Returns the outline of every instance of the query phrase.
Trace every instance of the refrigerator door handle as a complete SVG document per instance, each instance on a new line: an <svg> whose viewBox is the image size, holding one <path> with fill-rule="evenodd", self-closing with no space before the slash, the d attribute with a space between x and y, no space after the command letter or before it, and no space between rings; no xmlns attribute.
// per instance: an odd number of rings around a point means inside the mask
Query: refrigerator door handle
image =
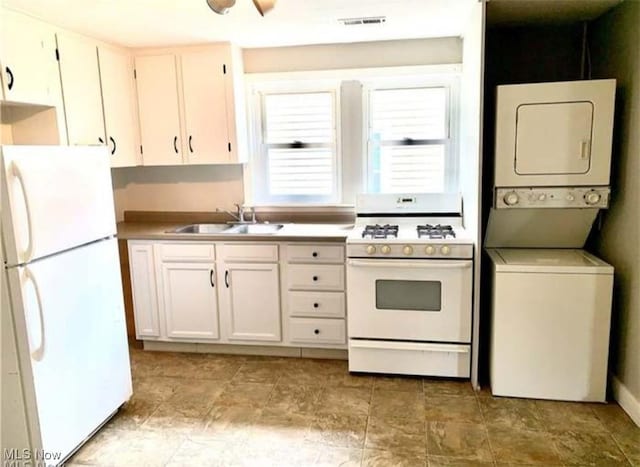
<svg viewBox="0 0 640 467"><path fill-rule="evenodd" d="M24 267L24 279L23 283L30 281L34 288L38 309L38 315L40 335L40 341L38 347L30 352L32 357L35 361L41 361L43 357L45 349L45 331L43 311L42 301L40 291L34 276L30 269L28 267Z"/></svg>
<svg viewBox="0 0 640 467"><path fill-rule="evenodd" d="M20 184L23 196L26 212L28 235L29 240L26 249L22 253L21 261L26 262L30 261L33 253L33 231L30 208L26 187L23 175L15 161L11 164L11 171L13 175L18 181Z"/></svg>

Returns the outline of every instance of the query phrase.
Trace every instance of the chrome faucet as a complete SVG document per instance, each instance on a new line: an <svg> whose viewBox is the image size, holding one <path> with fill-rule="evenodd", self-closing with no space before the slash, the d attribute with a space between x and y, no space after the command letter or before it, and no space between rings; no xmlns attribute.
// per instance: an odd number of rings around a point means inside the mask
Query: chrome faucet
<svg viewBox="0 0 640 467"><path fill-rule="evenodd" d="M237 203L233 203L236 208L236 213L229 211L229 210L217 208L215 212L224 212L228 214L236 220L229 223L237 223L241 224L246 223L257 223L255 209L252 207L246 207L241 205ZM245 214L248 210L252 216L251 221L245 221Z"/></svg>

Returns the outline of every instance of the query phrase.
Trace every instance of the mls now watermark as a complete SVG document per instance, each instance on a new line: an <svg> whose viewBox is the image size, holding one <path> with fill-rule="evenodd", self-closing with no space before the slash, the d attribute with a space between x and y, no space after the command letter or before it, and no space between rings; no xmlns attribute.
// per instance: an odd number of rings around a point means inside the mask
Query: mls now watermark
<svg viewBox="0 0 640 467"><path fill-rule="evenodd" d="M58 465L62 459L62 453L42 450L20 449L15 448L13 449L4 449L2 453L2 467L46 467Z"/></svg>

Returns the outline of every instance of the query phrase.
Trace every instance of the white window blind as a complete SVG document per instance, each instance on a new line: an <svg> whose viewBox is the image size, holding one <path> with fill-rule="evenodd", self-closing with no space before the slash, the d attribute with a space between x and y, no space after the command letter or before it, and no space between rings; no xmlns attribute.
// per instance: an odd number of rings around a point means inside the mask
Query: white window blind
<svg viewBox="0 0 640 467"><path fill-rule="evenodd" d="M369 191L385 193L416 192L446 192L447 162L449 158L449 88L442 86L434 87L391 89L373 89L369 91L369 102L368 177Z"/></svg>
<svg viewBox="0 0 640 467"><path fill-rule="evenodd" d="M262 180L258 185L261 201L288 202L319 201L334 201L336 197L337 177L335 92L321 92L279 93L262 95L263 129L263 164L266 180Z"/></svg>

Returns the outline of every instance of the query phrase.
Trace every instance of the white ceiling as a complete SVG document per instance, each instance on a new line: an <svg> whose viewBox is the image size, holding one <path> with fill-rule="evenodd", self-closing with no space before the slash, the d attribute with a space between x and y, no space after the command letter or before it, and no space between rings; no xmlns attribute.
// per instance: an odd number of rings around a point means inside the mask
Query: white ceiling
<svg viewBox="0 0 640 467"><path fill-rule="evenodd" d="M623 0L490 0L487 4L487 20L490 25L516 25L539 24L551 24L589 21L594 19L619 4Z"/></svg>
<svg viewBox="0 0 640 467"><path fill-rule="evenodd" d="M236 0L236 4L226 16L217 15L208 8L205 0L2 0L2 4L10 8L22 11L54 24L101 39L132 47L174 45L215 41L232 41L243 47L256 47L369 41L433 37L460 36L469 18L472 7L477 0L278 0L275 8L264 17L259 16L251 0ZM341 17L386 16L386 23L375 25L345 26L338 22Z"/></svg>

